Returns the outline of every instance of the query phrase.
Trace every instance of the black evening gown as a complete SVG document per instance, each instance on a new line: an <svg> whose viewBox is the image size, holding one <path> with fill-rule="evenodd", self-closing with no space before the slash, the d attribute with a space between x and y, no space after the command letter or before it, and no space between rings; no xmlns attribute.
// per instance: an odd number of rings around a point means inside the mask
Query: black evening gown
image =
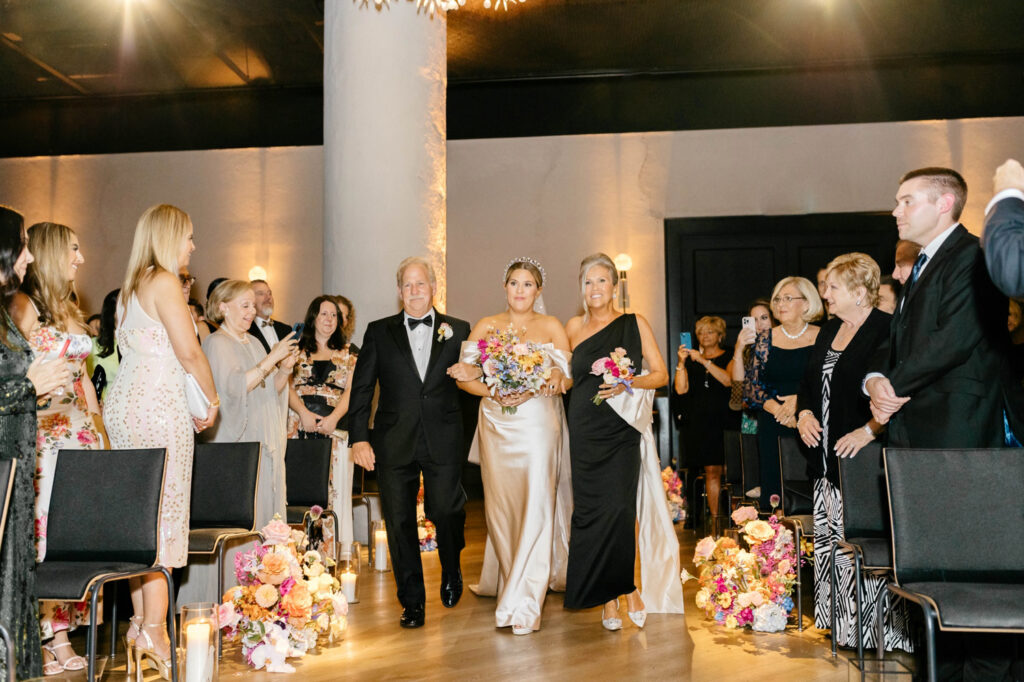
<svg viewBox="0 0 1024 682"><path fill-rule="evenodd" d="M589 372L592 364L618 347L624 348L638 373L642 365L642 344L635 316L624 313L573 350L571 368L574 385L569 395L568 422L574 507L572 516L564 604L566 608L580 609L593 607L634 591L635 533L637 494L641 459L640 450L641 434L621 418L607 402L595 406L592 401L604 379Z"/></svg>
<svg viewBox="0 0 1024 682"><path fill-rule="evenodd" d="M0 556L0 620L11 633L15 653L17 677L23 679L42 675L42 657L35 584L34 506L35 502L34 477L36 466L36 396L34 387L25 374L33 356L27 343L4 310L0 310L7 324L6 344L0 339L0 459L13 459L17 462ZM0 670L6 670L4 647L0 646Z"/></svg>
<svg viewBox="0 0 1024 682"><path fill-rule="evenodd" d="M725 386L712 376L708 370L696 363L690 362L687 368L689 380L689 391L681 397L683 426L682 431L683 457L689 467L724 466L724 431L740 429L740 415L729 408L731 386ZM722 370L726 370L731 359L730 353L723 353L710 361Z"/></svg>

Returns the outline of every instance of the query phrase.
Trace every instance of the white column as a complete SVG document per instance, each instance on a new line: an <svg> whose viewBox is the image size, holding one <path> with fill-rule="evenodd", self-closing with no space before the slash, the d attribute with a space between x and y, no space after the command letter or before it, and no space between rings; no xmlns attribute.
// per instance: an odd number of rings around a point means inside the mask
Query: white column
<svg viewBox="0 0 1024 682"><path fill-rule="evenodd" d="M417 14L415 3L400 0L378 10L372 2L361 5L350 0L329 0L325 3L324 92L324 255L323 282L326 293L347 295L357 308L357 342L368 322L398 311L395 270L402 257L421 254L432 259L438 278L438 306L444 310L445 292L446 210L446 23L444 15Z"/></svg>

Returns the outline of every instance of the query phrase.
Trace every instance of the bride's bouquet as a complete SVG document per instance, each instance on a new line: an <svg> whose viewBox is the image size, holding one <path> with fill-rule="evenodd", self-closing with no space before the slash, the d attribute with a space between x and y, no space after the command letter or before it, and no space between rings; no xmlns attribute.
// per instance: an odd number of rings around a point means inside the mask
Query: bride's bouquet
<svg viewBox="0 0 1024 682"><path fill-rule="evenodd" d="M510 326L500 331L490 328L488 335L477 342L484 381L492 396L499 397L515 396L530 392L538 393L551 376L551 367L545 367L545 353L541 345L535 342L521 341L516 330ZM518 409L514 406L502 406L502 412L506 414L515 414Z"/></svg>
<svg viewBox="0 0 1024 682"><path fill-rule="evenodd" d="M633 392L631 387L635 372L632 361L628 357L625 349L617 347L608 356L600 358L593 363L591 369L591 374L601 376L604 384L613 385L622 384L631 396ZM598 393L591 399L595 405L600 405L604 400Z"/></svg>

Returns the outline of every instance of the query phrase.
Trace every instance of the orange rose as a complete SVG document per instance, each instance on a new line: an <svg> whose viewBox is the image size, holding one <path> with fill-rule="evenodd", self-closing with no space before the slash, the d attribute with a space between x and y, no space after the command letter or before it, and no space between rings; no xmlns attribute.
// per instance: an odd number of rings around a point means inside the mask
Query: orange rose
<svg viewBox="0 0 1024 682"><path fill-rule="evenodd" d="M288 612L290 618L308 619L311 613L312 597L305 583L301 581L297 581L292 587L287 594L282 597L281 602L281 607Z"/></svg>
<svg viewBox="0 0 1024 682"><path fill-rule="evenodd" d="M259 579L263 582L272 585L279 585L289 577L289 563L285 555L275 553L268 553L263 558L258 575Z"/></svg>

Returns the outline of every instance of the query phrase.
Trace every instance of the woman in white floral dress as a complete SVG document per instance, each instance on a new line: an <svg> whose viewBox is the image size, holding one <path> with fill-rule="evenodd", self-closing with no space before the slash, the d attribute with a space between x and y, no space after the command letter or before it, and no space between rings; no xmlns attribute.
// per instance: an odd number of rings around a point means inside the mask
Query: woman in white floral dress
<svg viewBox="0 0 1024 682"><path fill-rule="evenodd" d="M52 393L37 404L35 539L37 562L45 559L47 522L58 452L63 449L94 449L102 447L99 402L84 366L93 346L84 318L75 301L75 280L79 266L84 262L77 235L67 226L54 223L38 223L28 230L30 251L35 255L35 261L30 264L21 288L12 303L12 312L16 322L28 341L34 355L54 359L63 358L71 373L71 379L66 386ZM40 605L40 620L44 651L44 673L50 675L84 669L87 661L75 654L68 639L68 632L89 621L88 603L43 601Z"/></svg>
<svg viewBox="0 0 1024 682"><path fill-rule="evenodd" d="M192 222L187 214L174 206L160 205L147 209L137 224L129 263L119 302L117 339L122 358L121 366L104 402L106 424L113 448L166 448L167 454L159 530L159 563L168 568L185 566L187 559L191 477L194 443L193 430L201 431L214 422L219 404L210 368L199 345L177 273L188 264L194 247ZM134 614L126 639L129 656L129 671L146 656L164 679L169 679L169 640L166 633L167 588L161 573L131 580ZM185 396L185 372L192 374L212 404L205 420L191 418Z"/></svg>

